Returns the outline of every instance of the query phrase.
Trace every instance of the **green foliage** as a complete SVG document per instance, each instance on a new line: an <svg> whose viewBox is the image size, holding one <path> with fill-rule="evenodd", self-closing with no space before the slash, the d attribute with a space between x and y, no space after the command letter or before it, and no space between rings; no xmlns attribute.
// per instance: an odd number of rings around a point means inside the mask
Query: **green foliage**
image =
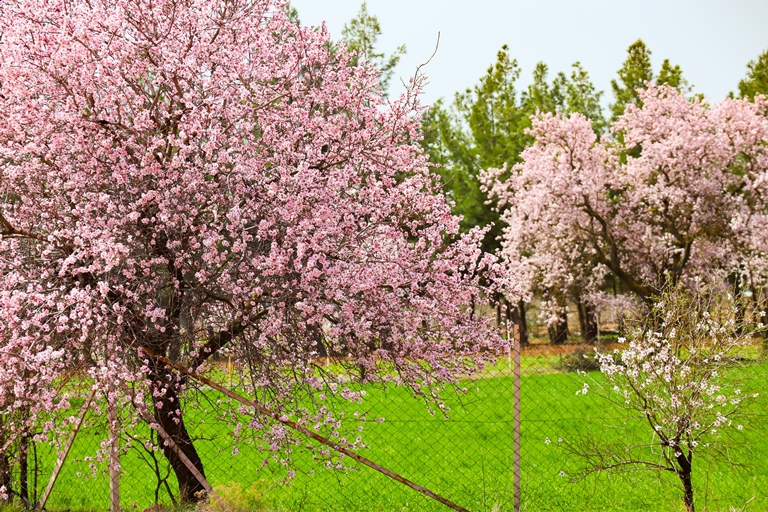
<svg viewBox="0 0 768 512"><path fill-rule="evenodd" d="M508 47L504 45L497 55L497 61L480 80L480 84L471 91L467 90L464 94L457 94L456 107L459 113L464 113L476 150L476 161L481 168L495 167L505 163L515 162L528 141L525 137L520 137L520 127L525 121L525 113L517 104L515 84L520 75L520 69L515 59L510 59Z"/></svg>
<svg viewBox="0 0 768 512"><path fill-rule="evenodd" d="M525 127L530 127L530 116L542 112L580 113L593 120L593 127L598 135L604 131L606 124L600 104L600 98L604 92L597 91L589 78L588 74L582 67L580 62L575 62L572 66L572 71L570 77L562 72L558 73L550 85L547 81L548 66L540 61L534 69L533 80L521 97L521 108L526 112Z"/></svg>
<svg viewBox="0 0 768 512"><path fill-rule="evenodd" d="M422 126L424 134L424 144L431 162L436 165L435 170L440 176L445 193L453 203L452 209L454 213L462 216L461 226L464 231L476 226L494 225L483 241L483 249L488 252L492 252L499 247L497 240L501 233L498 213L485 203L487 199L485 193L481 191L477 177L480 170L479 158L471 135L460 128L462 119L455 110L445 108L443 101L438 101L424 116Z"/></svg>
<svg viewBox="0 0 768 512"><path fill-rule="evenodd" d="M550 85L547 81L548 67L544 62L538 62L534 69L532 82L521 96L521 105L523 109L533 114L537 112L553 112L564 109L565 101L561 85L557 79ZM561 72L558 76L558 79L562 76Z"/></svg>
<svg viewBox="0 0 768 512"><path fill-rule="evenodd" d="M659 75L656 80L656 85L666 85L674 87L680 90L688 90L688 84L682 75L682 71L679 65L672 66L669 59L665 59L660 70Z"/></svg>
<svg viewBox="0 0 768 512"><path fill-rule="evenodd" d="M632 103L642 108L642 102L639 97L638 90L646 89L646 83L654 83L654 74L651 62L651 51L642 40L638 39L627 48L627 58L618 72L618 79L611 82L615 102L610 105L611 113L611 124L615 121L624 113L627 104ZM679 65L672 65L669 59L665 59L655 80L655 85L668 85L683 91L689 91L689 84L683 76L682 71Z"/></svg>
<svg viewBox="0 0 768 512"><path fill-rule="evenodd" d="M571 113L580 113L593 120L593 128L598 135L603 133L607 126L600 102L603 92L597 90L590 80L587 72L582 68L581 63L577 61L572 66L572 71L569 79L561 72L555 82L563 93L565 100L564 111Z"/></svg>
<svg viewBox="0 0 768 512"><path fill-rule="evenodd" d="M528 142L528 137L522 133L525 121L525 114L518 104L515 84L521 72L516 61L510 58L508 49L505 45L497 54L497 60L474 88L456 94L453 104L449 108L440 100L426 113L423 123L425 149L441 178L445 192L454 203L453 212L463 216L462 227L466 229L494 224L484 241L483 249L492 253L499 245L498 238L501 233L498 213L486 204L487 196L481 191L478 176L481 169L517 163L519 154Z"/></svg>
<svg viewBox="0 0 768 512"><path fill-rule="evenodd" d="M542 112L580 112L593 119L598 133L604 129L605 123L599 103L602 92L596 91L581 63L575 63L570 77L560 72L550 83L546 64L540 62L534 69L532 83L518 96L516 85L520 75L520 69L516 60L510 57L509 50L505 44L497 54L497 60L474 87L456 95L450 106L439 100L425 115L423 121L424 147L442 181L445 193L454 201L453 212L463 216L462 227L466 229L494 224L484 240L483 249L492 252L499 247L498 239L502 229L498 214L487 202L487 196L480 188L478 177L480 169L510 167L519 162L519 155L533 140L524 132L531 125L530 116Z"/></svg>
<svg viewBox="0 0 768 512"><path fill-rule="evenodd" d="M387 56L382 52L376 51L376 45L378 38L382 33L378 18L368 12L366 2L363 2L357 16L344 25L342 32L342 39L352 50L357 52L357 58L352 62L357 65L357 59L363 57L373 64L380 73L379 78L379 88L386 93L395 68L402 56L406 51L405 45L399 46L392 55Z"/></svg>
<svg viewBox="0 0 768 512"><path fill-rule="evenodd" d="M623 65L618 72L618 80L612 80L611 84L613 93L616 100L610 107L612 115L611 122L619 118L624 112L627 104L632 103L641 107L642 103L637 94L637 89L644 89L646 82L653 81L653 74L650 57L651 52L642 40L639 39L630 45L627 51L627 57Z"/></svg>
<svg viewBox="0 0 768 512"><path fill-rule="evenodd" d="M768 95L768 50L764 50L755 61L750 61L747 66L748 70L745 78L739 82L738 86L739 90L739 96L752 99L759 94Z"/></svg>

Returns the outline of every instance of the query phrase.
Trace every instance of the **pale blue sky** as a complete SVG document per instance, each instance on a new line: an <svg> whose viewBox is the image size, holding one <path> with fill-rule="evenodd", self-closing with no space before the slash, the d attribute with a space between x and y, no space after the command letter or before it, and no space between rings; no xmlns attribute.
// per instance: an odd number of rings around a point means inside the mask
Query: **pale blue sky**
<svg viewBox="0 0 768 512"><path fill-rule="evenodd" d="M568 71L575 60L581 61L597 88L605 91L603 104L611 101L610 85L626 56L626 48L639 37L651 48L655 72L665 57L680 66L695 90L716 101L726 96L746 73L746 64L768 48L768 0L570 0L509 1L475 0L368 0L368 10L379 18L383 31L379 44L379 49L389 53L404 42L408 51L396 71L396 76L409 77L431 55L439 32L441 36L438 53L425 70L430 80L423 98L428 103L475 84L495 58L500 47L506 43L522 68L521 84L528 84L535 63L542 60L549 65L551 75L559 71ZM332 37L338 38L343 25L358 12L362 0L292 0L304 25L316 25L325 20ZM400 89L399 81L392 80L392 93Z"/></svg>

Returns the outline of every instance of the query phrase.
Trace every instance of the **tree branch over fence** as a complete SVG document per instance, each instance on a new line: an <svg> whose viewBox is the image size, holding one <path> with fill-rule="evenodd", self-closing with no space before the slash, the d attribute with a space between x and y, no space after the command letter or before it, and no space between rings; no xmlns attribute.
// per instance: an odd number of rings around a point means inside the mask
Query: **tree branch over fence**
<svg viewBox="0 0 768 512"><path fill-rule="evenodd" d="M165 357L147 348L140 349L151 357L186 376L196 380L240 403L256 410L260 413L338 452L343 454L408 487L457 511L468 512L468 510L440 495L390 470L351 450L303 426L297 422L285 418L279 414L222 386L207 378L177 364Z"/></svg>

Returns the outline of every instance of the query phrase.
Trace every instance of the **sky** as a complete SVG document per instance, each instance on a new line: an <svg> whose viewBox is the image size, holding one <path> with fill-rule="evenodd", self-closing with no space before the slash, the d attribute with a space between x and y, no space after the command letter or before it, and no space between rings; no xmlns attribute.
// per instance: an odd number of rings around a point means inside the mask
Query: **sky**
<svg viewBox="0 0 768 512"><path fill-rule="evenodd" d="M560 71L569 72L572 62L580 61L597 88L604 91L603 102L606 106L612 99L610 84L625 59L627 46L641 37L652 53L652 62L656 73L665 58L679 65L695 93L702 93L713 101L718 101L737 88L738 83L746 74L747 64L768 48L768 0L526 0L367 0L368 11L378 17L383 32L378 42L378 50L389 54L401 44L406 44L407 52L398 66L390 87L393 94L403 89L397 77L407 80L433 53L440 32L439 49L424 71L430 81L424 90L423 101L429 104L441 97L453 98L454 93L473 86L495 60L496 54L503 44L509 44L511 56L517 59L522 71L519 85L528 85L535 64L541 60L549 66L550 78ZM304 25L318 25L324 21L333 39L339 39L344 24L358 13L362 0L291 0Z"/></svg>

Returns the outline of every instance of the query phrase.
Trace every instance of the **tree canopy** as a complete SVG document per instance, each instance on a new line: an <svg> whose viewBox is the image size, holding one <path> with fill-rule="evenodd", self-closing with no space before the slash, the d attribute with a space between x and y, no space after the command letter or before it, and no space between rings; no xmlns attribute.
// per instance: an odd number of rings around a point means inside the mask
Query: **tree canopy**
<svg viewBox="0 0 768 512"><path fill-rule="evenodd" d="M196 369L221 353L229 354L245 371L244 389L258 404L329 434L344 423L324 398L360 399L345 383L352 379L398 381L428 401L437 400L436 385L470 373L499 340L487 321L465 312L481 293L477 274L491 262L478 249L479 232L459 236L459 219L452 215L418 146L418 80L405 95L383 106L376 69L330 43L327 32L301 27L280 2L225 0L27 0L0 4L0 118L0 326L0 408L8 429L24 429L45 417L40 435L54 437L68 422L56 416L70 404L54 383L73 370L91 381L95 390L113 401L118 393L164 429L202 475L205 469L188 431L184 403L189 380L173 366ZM167 442L161 447L176 473L183 501L199 499L200 483ZM266 446L278 451L291 437L280 422L263 418L250 426ZM350 370L346 377L324 373L315 360L328 354Z"/></svg>
<svg viewBox="0 0 768 512"><path fill-rule="evenodd" d="M751 283L764 280L764 222L768 212L763 201L768 155L768 120L763 114L765 101L726 100L714 107L697 98L690 101L673 86L652 86L637 92L642 106L631 104L611 129L624 135L621 141L598 140L588 119L581 115L548 114L534 121L532 133L536 142L524 151L509 180L499 179L507 174L505 169L488 170L481 176L491 196L497 198L506 225L503 252L511 268L533 265L546 281L566 284L579 281L596 295L603 277L611 274L646 303L668 283L691 282L696 276L712 279L748 269Z"/></svg>

